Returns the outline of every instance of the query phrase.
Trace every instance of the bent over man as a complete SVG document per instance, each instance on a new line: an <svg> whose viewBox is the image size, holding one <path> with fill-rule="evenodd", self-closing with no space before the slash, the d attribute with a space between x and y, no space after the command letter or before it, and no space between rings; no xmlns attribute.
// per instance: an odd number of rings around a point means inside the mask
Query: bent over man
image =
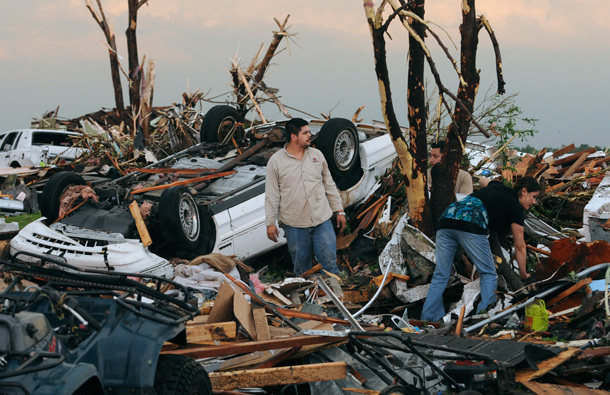
<svg viewBox="0 0 610 395"><path fill-rule="evenodd" d="M342 232L345 227L346 221L339 192L330 174L326 160L320 151L310 146L312 137L307 121L300 118L293 118L285 124L288 143L271 157L267 165L265 207L266 215L267 235L270 240L277 242L279 236L277 222L283 228L288 244L288 248L293 262L295 275L300 275L312 267L312 252L326 271L335 274L339 273L336 262L336 236L330 220L335 212L337 216L337 226Z"/></svg>

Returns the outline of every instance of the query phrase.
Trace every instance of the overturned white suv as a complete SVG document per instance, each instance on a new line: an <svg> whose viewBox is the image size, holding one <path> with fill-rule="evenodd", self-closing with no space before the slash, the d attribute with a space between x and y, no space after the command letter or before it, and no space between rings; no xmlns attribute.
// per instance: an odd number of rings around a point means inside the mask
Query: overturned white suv
<svg viewBox="0 0 610 395"><path fill-rule="evenodd" d="M86 185L86 177L67 172L57 174L48 180L41 197L42 219L25 227L11 242L11 253L23 251L61 255L72 265L100 269L167 275L167 261L159 257L190 257L215 252L236 256L242 260L254 257L284 244L282 233L278 244L267 239L264 207L266 162L271 155L283 146L285 138L284 121L273 122L238 131L241 120L235 109L227 105L214 106L206 115L201 133L203 143L150 166L158 169L133 173L129 176L92 184L99 202L87 201L70 214L58 220L61 198L71 185ZM315 136L314 145L324 153L332 175L341 193L345 207L358 204L373 193L378 179L392 164L397 154L383 125L354 124L347 119L336 118L326 121L310 120L310 129ZM127 207L133 199L141 206L148 205L151 209L145 220L153 242L148 249L143 248L134 218ZM140 194L136 188L160 184L160 173L179 174L178 185L158 189L154 187ZM222 144L236 137L245 145L241 153ZM188 177L198 177L204 174L203 181L188 182ZM171 164L171 169L159 169L164 164ZM213 157L220 151L226 155Z"/></svg>
<svg viewBox="0 0 610 395"><path fill-rule="evenodd" d="M74 140L82 136L80 133L70 131L56 130L32 129L21 129L2 132L0 132L0 167L27 167L45 165L49 165L56 161L67 163L72 161L83 153L83 149L75 147L73 147Z"/></svg>

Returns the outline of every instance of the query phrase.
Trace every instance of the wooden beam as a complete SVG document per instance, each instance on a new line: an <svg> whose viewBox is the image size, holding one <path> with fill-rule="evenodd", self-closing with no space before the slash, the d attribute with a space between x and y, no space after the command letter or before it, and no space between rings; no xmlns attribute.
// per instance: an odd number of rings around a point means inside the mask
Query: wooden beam
<svg viewBox="0 0 610 395"><path fill-rule="evenodd" d="M266 315L264 306L254 302L252 305L252 309L256 331L256 336L257 340L270 340L270 334Z"/></svg>
<svg viewBox="0 0 610 395"><path fill-rule="evenodd" d="M457 323L455 331L455 333L457 337L460 337L462 332L463 326L463 321L465 313L466 305L463 305L460 311L459 317Z"/></svg>
<svg viewBox="0 0 610 395"><path fill-rule="evenodd" d="M206 342L220 340L231 340L235 339L237 331L235 322L231 321L232 322L225 322L205 324L195 323L187 323L186 327L187 339L187 343L193 343Z"/></svg>
<svg viewBox="0 0 610 395"><path fill-rule="evenodd" d="M322 265L319 263L317 264L302 274L301 277L306 278L318 272L322 269Z"/></svg>
<svg viewBox="0 0 610 395"><path fill-rule="evenodd" d="M592 165L598 168L601 164L605 163L610 162L610 156L605 157L601 158L596 158L589 161L584 162L581 166L576 169L575 173L580 173L584 172L586 168ZM561 174L564 169L559 169L558 173Z"/></svg>
<svg viewBox="0 0 610 395"><path fill-rule="evenodd" d="M544 375L562 364L574 356L582 352L582 350L575 348L568 348L556 356L540 362L537 365L538 370L533 370L530 366L516 373L516 381L522 383L528 382Z"/></svg>
<svg viewBox="0 0 610 395"><path fill-rule="evenodd" d="M562 155L572 151L576 148L575 147L574 143L571 144L566 146L553 152L552 154L553 158L556 158Z"/></svg>
<svg viewBox="0 0 610 395"><path fill-rule="evenodd" d="M534 382L526 382L522 384L535 394L540 395L595 395L608 394L608 392L606 391L587 388L550 384Z"/></svg>
<svg viewBox="0 0 610 395"><path fill-rule="evenodd" d="M586 153L589 154L594 152L597 150L594 148L589 148L571 155L567 157L560 159L556 160L551 164L555 167L574 162L584 154Z"/></svg>
<svg viewBox="0 0 610 395"><path fill-rule="evenodd" d="M555 304L564 299L570 295L574 293L580 289L590 284L591 284L592 280L591 278L585 278L579 282L569 288L549 301L545 306L549 307Z"/></svg>
<svg viewBox="0 0 610 395"><path fill-rule="evenodd" d="M568 178L572 176L576 171L584 162L587 158L589 154L590 153L583 153L569 168L562 176L563 177Z"/></svg>
<svg viewBox="0 0 610 395"><path fill-rule="evenodd" d="M575 360L580 361L588 360L588 359L601 357L610 356L610 347L605 346L607 347L600 347L592 349L588 349L584 350L582 354L578 355L575 359Z"/></svg>
<svg viewBox="0 0 610 395"><path fill-rule="evenodd" d="M247 387L263 387L273 385L281 385L335 380L344 379L346 376L346 362L336 362L282 367L274 368L256 369L228 372L214 372L209 374L212 386L216 390L228 390Z"/></svg>
<svg viewBox="0 0 610 395"><path fill-rule="evenodd" d="M152 240L150 236L147 228L140 211L138 203L134 200L129 206L129 211L130 209L131 214L135 221L136 227L144 247L148 246L152 244Z"/></svg>
<svg viewBox="0 0 610 395"><path fill-rule="evenodd" d="M295 336L287 338L274 339L259 341L254 341L240 342L215 346L210 346L182 349L167 351L162 354L168 354L185 355L190 356L196 359L201 358L215 357L239 354L251 353L251 352L285 348L294 347L301 347L306 345L319 344L334 343L342 339L329 336Z"/></svg>

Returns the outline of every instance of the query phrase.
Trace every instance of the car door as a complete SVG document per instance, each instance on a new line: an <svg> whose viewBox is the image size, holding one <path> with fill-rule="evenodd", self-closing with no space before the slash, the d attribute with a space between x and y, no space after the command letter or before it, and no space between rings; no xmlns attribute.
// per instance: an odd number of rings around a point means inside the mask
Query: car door
<svg viewBox="0 0 610 395"><path fill-rule="evenodd" d="M280 234L279 243L273 242L267 238L265 215L265 203L264 182L245 193L242 202L233 206L228 210L231 222L231 229L233 233L234 247L235 254L241 259L251 258L273 249L285 243L283 232L280 228Z"/></svg>
<svg viewBox="0 0 610 395"><path fill-rule="evenodd" d="M6 137L8 133L9 132L2 132L4 133L0 133L0 167L7 167L9 163L8 161L9 159L9 152L5 151L2 150L3 144L3 142Z"/></svg>
<svg viewBox="0 0 610 395"><path fill-rule="evenodd" d="M14 147L20 133L20 131L12 131L6 133L6 135L2 141L0 145L0 166L6 167L15 162L15 158L12 157L16 155L13 151L15 147Z"/></svg>

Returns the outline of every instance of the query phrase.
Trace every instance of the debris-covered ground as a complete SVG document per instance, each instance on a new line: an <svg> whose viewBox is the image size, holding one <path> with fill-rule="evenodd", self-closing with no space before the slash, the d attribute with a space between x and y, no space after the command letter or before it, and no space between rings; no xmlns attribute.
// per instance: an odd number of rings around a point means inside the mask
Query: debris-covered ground
<svg viewBox="0 0 610 395"><path fill-rule="evenodd" d="M504 256L498 257L500 302L485 315L475 316L472 311L478 292L477 274L464 256L456 261L455 274L445 294L448 314L441 323L419 322L420 311L434 267L434 243L408 223L403 189L389 166L370 193L362 193L356 204L347 210L351 232L338 236L340 278L320 272L319 264L299 278L291 277L289 257L284 248L262 249L247 260L236 259L240 254L224 254L218 249L201 255L197 246L188 253L177 253L177 249L144 248L140 219L147 226L152 215L142 210L143 202L133 197L139 189L166 190L180 182L177 175L196 174L179 187L204 183L202 191L214 184L199 178L217 175L230 179L229 168L197 175L210 161L190 172L171 171L164 162L130 173L128 187L104 194L97 185L124 177L121 172L139 162L86 165L79 163L24 169L4 176L3 192L33 210L38 206L57 215L54 219L73 218L73 224L95 217L94 211L76 206L88 200L98 211L102 201L138 202L140 209L115 215L113 225L120 229L128 213L133 233L145 251L161 253L171 267L173 283L167 283L158 291L185 298L200 315L184 323L185 341L165 344L159 354L188 356L205 368L215 391L233 391L278 393L365 393L458 392L465 389L503 393L545 393L602 392L610 388L608 362L610 350L606 331L610 328L607 291L610 268L610 245L608 241L608 192L610 177L604 177L605 158L586 160L593 152L568 152L539 157L523 157L513 170L521 174L546 174L546 194L526 223L532 280L523 285L516 277L510 258L510 243L499 241ZM219 155L240 166L265 162L253 153L243 156L275 129L270 127L243 147L203 144L172 159ZM23 257L15 261L38 267L31 273L8 264L2 265L6 283L18 278L31 281L31 289L53 285L61 274L48 263L42 267ZM98 239L107 268L81 266L80 270L119 270L121 263L111 261L111 236ZM3 223L3 259L10 259L8 243L19 239L15 225ZM45 186L52 178L69 179L52 188L55 200L36 199L51 196ZM72 183L78 186L71 197L60 196ZM104 148L92 149L89 158L103 157ZM86 287L72 282L69 291L87 292ZM55 270L51 283L40 273L47 269ZM370 126L369 137L378 138L383 132ZM10 303L4 304L2 314L11 314ZM39 254L53 252L39 244Z"/></svg>

